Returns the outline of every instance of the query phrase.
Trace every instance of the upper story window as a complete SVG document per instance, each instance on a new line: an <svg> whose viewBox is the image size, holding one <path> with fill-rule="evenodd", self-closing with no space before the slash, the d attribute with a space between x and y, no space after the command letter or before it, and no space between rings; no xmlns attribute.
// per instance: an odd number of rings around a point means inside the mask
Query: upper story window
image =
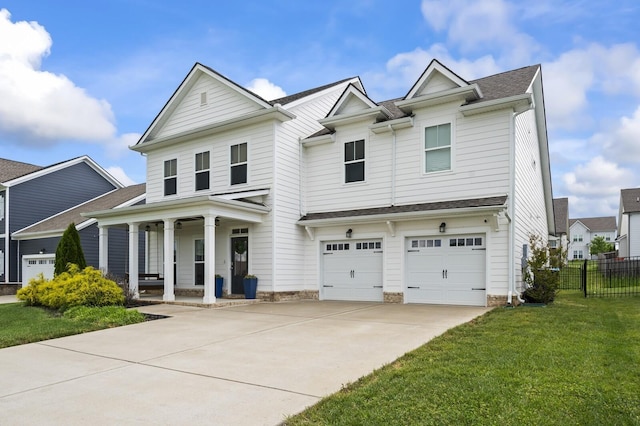
<svg viewBox="0 0 640 426"><path fill-rule="evenodd" d="M451 170L451 124L448 123L425 128L425 172L427 173Z"/></svg>
<svg viewBox="0 0 640 426"><path fill-rule="evenodd" d="M365 181L365 141L363 140L356 141L345 143L344 148L345 178L345 183Z"/></svg>
<svg viewBox="0 0 640 426"><path fill-rule="evenodd" d="M4 193L0 193L0 220L3 220L5 215L5 206L4 197Z"/></svg>
<svg viewBox="0 0 640 426"><path fill-rule="evenodd" d="M231 180L230 178L231 185L242 184L247 182L247 143L240 143L242 144L232 145L231 147L230 170Z"/></svg>
<svg viewBox="0 0 640 426"><path fill-rule="evenodd" d="M577 234L573 236L573 242L582 242L583 240L583 235L581 234Z"/></svg>
<svg viewBox="0 0 640 426"><path fill-rule="evenodd" d="M210 185L209 171L210 167L210 155L209 150L205 152L195 154L195 189L196 191L209 189Z"/></svg>
<svg viewBox="0 0 640 426"><path fill-rule="evenodd" d="M177 159L172 159L164 161L164 196L177 194Z"/></svg>

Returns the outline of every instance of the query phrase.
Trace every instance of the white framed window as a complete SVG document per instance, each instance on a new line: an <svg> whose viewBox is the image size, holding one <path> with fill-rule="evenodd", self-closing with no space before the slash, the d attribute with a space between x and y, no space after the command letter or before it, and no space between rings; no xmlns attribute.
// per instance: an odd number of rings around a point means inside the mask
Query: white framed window
<svg viewBox="0 0 640 426"><path fill-rule="evenodd" d="M573 242L583 242L583 235L581 234L577 234L573 236Z"/></svg>
<svg viewBox="0 0 640 426"><path fill-rule="evenodd" d="M583 259L583 250L574 250L573 253L573 259Z"/></svg>
<svg viewBox="0 0 640 426"><path fill-rule="evenodd" d="M344 148L345 179L345 183L360 182L365 180L365 141L364 139L345 143Z"/></svg>
<svg viewBox="0 0 640 426"><path fill-rule="evenodd" d="M1 193L0 196L0 220L4 219L5 215L5 208L4 193Z"/></svg>
<svg viewBox="0 0 640 426"><path fill-rule="evenodd" d="M247 183L247 169L248 165L247 156L247 142L239 144L233 145L230 148L230 184L233 185Z"/></svg>
<svg viewBox="0 0 640 426"><path fill-rule="evenodd" d="M195 190L198 191L202 190L206 190L210 188L210 175L209 171L210 167L210 155L209 150L205 152L197 153L195 156Z"/></svg>
<svg viewBox="0 0 640 426"><path fill-rule="evenodd" d="M177 159L172 159L164 161L164 196L175 195L177 192Z"/></svg>
<svg viewBox="0 0 640 426"><path fill-rule="evenodd" d="M451 123L446 123L425 128L424 145L424 161L425 173L430 173L451 170L451 154L452 152Z"/></svg>

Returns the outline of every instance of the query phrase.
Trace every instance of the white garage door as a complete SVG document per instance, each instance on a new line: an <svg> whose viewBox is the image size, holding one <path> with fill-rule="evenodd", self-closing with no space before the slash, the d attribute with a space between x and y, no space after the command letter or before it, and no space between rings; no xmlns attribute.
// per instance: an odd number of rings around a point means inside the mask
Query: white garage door
<svg viewBox="0 0 640 426"><path fill-rule="evenodd" d="M376 301L383 301L382 274L382 240L368 240L350 241L323 242L323 268L322 297L326 300Z"/></svg>
<svg viewBox="0 0 640 426"><path fill-rule="evenodd" d="M44 255L27 255L22 257L23 261L22 270L22 283L24 287L28 284L30 279L38 277L39 272L43 274L44 278L49 279L53 279L55 264L55 254L46 254Z"/></svg>
<svg viewBox="0 0 640 426"><path fill-rule="evenodd" d="M406 239L406 251L407 285L405 298L408 303L421 303L486 306L485 274L486 262L486 248L484 235L462 235L458 236L416 237Z"/></svg>

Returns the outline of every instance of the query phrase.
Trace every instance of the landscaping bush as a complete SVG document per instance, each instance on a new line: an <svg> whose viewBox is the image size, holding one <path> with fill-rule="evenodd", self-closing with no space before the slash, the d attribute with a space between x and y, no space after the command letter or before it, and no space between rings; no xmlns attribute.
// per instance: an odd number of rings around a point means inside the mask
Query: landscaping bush
<svg viewBox="0 0 640 426"><path fill-rule="evenodd" d="M68 270L70 264L78 265L79 269L83 270L87 266L82 247L79 234L74 223L71 223L64 232L60 240L56 249L56 255L54 269L54 276L57 276Z"/></svg>
<svg viewBox="0 0 640 426"><path fill-rule="evenodd" d="M66 310L63 316L68 319L85 322L100 326L109 327L134 324L145 320L145 315L136 310L128 310L121 306L105 306L99 307L75 306Z"/></svg>
<svg viewBox="0 0 640 426"><path fill-rule="evenodd" d="M555 298L557 291L559 280L558 272L549 268L549 249L548 245L543 244L541 237L532 234L529 239L531 255L527 261L527 268L523 274L523 278L526 285L526 289L523 293L523 298L525 302L534 303L551 303Z"/></svg>
<svg viewBox="0 0 640 426"><path fill-rule="evenodd" d="M19 290L17 296L20 300L24 300L28 305L39 305L62 311L74 306L97 306L122 305L125 298L121 288L115 282L104 277L100 271L88 266L81 271L76 264L70 264L68 270L50 280L46 280L41 276L30 281L28 286Z"/></svg>

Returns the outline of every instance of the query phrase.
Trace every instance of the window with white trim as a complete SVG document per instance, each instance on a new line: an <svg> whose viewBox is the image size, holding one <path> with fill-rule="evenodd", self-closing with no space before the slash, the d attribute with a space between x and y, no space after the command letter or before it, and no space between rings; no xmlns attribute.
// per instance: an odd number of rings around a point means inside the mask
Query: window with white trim
<svg viewBox="0 0 640 426"><path fill-rule="evenodd" d="M573 259L583 259L583 250L574 250L573 253Z"/></svg>
<svg viewBox="0 0 640 426"><path fill-rule="evenodd" d="M4 219L5 215L5 206L4 197L4 193L0 194L0 220Z"/></svg>
<svg viewBox="0 0 640 426"><path fill-rule="evenodd" d="M247 142L239 144L233 145L232 144L230 154L230 184L233 185L247 183L247 168L248 164L247 159Z"/></svg>
<svg viewBox="0 0 640 426"><path fill-rule="evenodd" d="M205 190L209 189L210 185L210 178L209 174L210 162L210 157L209 150L205 152L197 153L195 156L195 191Z"/></svg>
<svg viewBox="0 0 640 426"><path fill-rule="evenodd" d="M354 141L345 143L344 148L345 178L345 183L365 181L365 141L363 140Z"/></svg>
<svg viewBox="0 0 640 426"><path fill-rule="evenodd" d="M164 161L164 196L175 195L177 192L177 159L172 159Z"/></svg>
<svg viewBox="0 0 640 426"><path fill-rule="evenodd" d="M425 173L428 173L451 170L451 124L448 123L425 128L425 142L424 146L425 152Z"/></svg>
<svg viewBox="0 0 640 426"><path fill-rule="evenodd" d="M577 234L573 236L573 242L582 242L583 240L583 235L581 234Z"/></svg>

